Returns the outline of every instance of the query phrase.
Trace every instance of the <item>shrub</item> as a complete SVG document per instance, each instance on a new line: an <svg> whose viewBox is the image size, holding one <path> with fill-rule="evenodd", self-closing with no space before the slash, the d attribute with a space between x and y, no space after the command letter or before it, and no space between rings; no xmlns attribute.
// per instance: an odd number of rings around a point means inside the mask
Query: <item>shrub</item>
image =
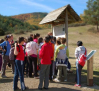
<svg viewBox="0 0 99 91"><path fill-rule="evenodd" d="M5 34L5 33L3 29L0 29L0 36L6 35Z"/></svg>
<svg viewBox="0 0 99 91"><path fill-rule="evenodd" d="M73 24L69 24L68 27L74 27L81 26L85 26L87 24L85 23L71 23Z"/></svg>
<svg viewBox="0 0 99 91"><path fill-rule="evenodd" d="M13 33L18 34L24 34L25 33L24 30L17 30Z"/></svg>
<svg viewBox="0 0 99 91"><path fill-rule="evenodd" d="M94 27L92 27L87 30L90 32L97 33L97 29Z"/></svg>

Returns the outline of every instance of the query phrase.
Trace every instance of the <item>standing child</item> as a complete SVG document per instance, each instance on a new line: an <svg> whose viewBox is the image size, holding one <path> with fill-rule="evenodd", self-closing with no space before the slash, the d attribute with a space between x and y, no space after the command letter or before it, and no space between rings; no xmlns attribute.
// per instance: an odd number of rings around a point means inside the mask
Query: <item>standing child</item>
<svg viewBox="0 0 99 91"><path fill-rule="evenodd" d="M78 47L77 47L75 51L76 63L76 75L75 82L76 82L75 86L77 87L81 87L81 71L83 67L79 62L79 60L81 56L81 55L85 54L86 57L87 53L85 52L87 52L85 47L83 45L82 41L78 41L77 44Z"/></svg>
<svg viewBox="0 0 99 91"><path fill-rule="evenodd" d="M43 39L41 36L38 40L38 47L39 45L38 54L38 64L40 64L40 62L39 53L43 45L44 44Z"/></svg>
<svg viewBox="0 0 99 91"><path fill-rule="evenodd" d="M49 74L51 62L51 58L52 58L54 53L53 52L52 46L49 44L49 37L47 37L49 36L45 37L45 43L42 47L39 53L39 57L41 58L41 62L40 75L40 82L38 88L40 90L42 90L43 82L44 80L44 89L48 89L49 83Z"/></svg>
<svg viewBox="0 0 99 91"><path fill-rule="evenodd" d="M61 41L62 44L61 45L57 47L56 52L55 50L54 60L56 60L56 65L58 69L57 78L55 78L56 83L57 82L60 82L62 74L62 70L63 71L64 77L64 81L67 81L67 65L66 64L69 57L69 52L67 46L65 46L66 42L66 38L62 38Z"/></svg>
<svg viewBox="0 0 99 91"><path fill-rule="evenodd" d="M13 88L14 90L17 90L18 87L17 87L17 83L18 83L18 76L20 77L21 90L23 91L24 90L26 89L25 84L24 84L24 65L23 62L24 62L24 56L25 56L24 51L22 45L24 44L24 37L19 37L19 40L18 40L18 46L17 43L15 43L15 50L14 50L14 53L16 55L16 60L15 60L15 74L14 74L14 83L13 83ZM19 47L18 47L19 46Z"/></svg>

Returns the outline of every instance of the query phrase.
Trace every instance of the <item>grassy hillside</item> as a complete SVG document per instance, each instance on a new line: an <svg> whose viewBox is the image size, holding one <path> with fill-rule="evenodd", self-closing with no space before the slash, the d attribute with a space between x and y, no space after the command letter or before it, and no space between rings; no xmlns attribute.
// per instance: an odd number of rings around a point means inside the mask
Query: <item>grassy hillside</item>
<svg viewBox="0 0 99 91"><path fill-rule="evenodd" d="M21 21L29 23L30 25L34 25L38 26L42 28L50 28L50 25L39 25L39 23L47 14L48 13L44 13L38 12L39 13L34 13L24 14L13 16L11 17L14 18L21 20Z"/></svg>
<svg viewBox="0 0 99 91"><path fill-rule="evenodd" d="M19 31L19 32L24 31L34 30L41 29L39 27L35 25L31 25L28 23L27 22L25 23L18 19L15 19L13 18L0 15L0 33L2 31L8 33L15 33ZM0 35L2 35L1 33Z"/></svg>

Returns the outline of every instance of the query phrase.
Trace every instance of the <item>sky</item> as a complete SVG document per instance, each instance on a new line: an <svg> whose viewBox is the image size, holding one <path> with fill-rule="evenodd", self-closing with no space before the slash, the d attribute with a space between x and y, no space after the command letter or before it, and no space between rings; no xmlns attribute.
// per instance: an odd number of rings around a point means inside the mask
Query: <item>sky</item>
<svg viewBox="0 0 99 91"><path fill-rule="evenodd" d="M0 0L0 14L6 16L10 16L22 14L37 12L46 12L48 13L54 10L64 6L70 4L71 6L75 11L78 15L83 14L83 12L86 8L86 4L87 6L86 2L89 0Z"/></svg>

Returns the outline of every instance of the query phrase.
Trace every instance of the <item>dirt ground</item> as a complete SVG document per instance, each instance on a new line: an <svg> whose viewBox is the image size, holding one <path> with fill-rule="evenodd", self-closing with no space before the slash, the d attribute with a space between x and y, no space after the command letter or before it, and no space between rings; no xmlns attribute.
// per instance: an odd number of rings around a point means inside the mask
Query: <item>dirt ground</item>
<svg viewBox="0 0 99 91"><path fill-rule="evenodd" d="M95 83L93 87L90 87L86 85L87 77L84 75L82 75L82 87L80 88L74 87L75 82L74 84L75 74L75 70L73 70L73 73L69 73L68 76L68 81L66 82L59 82L61 83L51 82L49 83L49 87L48 91L61 91L59 90L64 91L98 91L99 89L99 85L98 87ZM0 78L0 91L13 91L13 75L11 71L11 69L7 69L6 74L8 77L9 78ZM38 88L39 80L40 79L31 78L27 78L25 75L25 85L30 89L25 90L28 91L40 91L36 88ZM18 86L20 89L20 79L18 82ZM16 91L20 91L22 90L18 90Z"/></svg>

